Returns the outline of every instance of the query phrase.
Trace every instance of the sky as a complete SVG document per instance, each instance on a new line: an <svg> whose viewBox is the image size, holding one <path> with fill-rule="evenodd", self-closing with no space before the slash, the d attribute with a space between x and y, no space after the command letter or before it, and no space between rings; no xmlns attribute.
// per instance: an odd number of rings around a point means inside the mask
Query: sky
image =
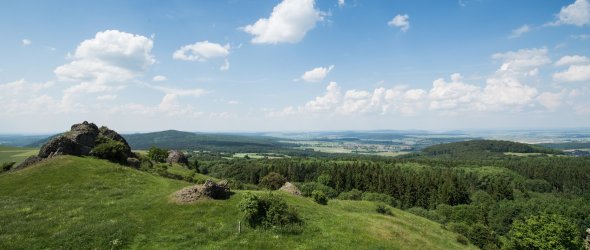
<svg viewBox="0 0 590 250"><path fill-rule="evenodd" d="M124 1L50 1L5 0L0 5L0 133L49 133L67 130L71 124L86 120L124 132L156 131L170 129L213 132L408 129L443 130L470 129L590 128L590 0L446 0L442 1L308 0Z"/></svg>

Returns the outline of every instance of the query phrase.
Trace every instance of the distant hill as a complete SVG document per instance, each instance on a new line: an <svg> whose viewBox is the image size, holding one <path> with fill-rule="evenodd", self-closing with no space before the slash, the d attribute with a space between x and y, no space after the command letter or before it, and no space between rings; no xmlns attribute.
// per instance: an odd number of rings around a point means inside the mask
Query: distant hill
<svg viewBox="0 0 590 250"><path fill-rule="evenodd" d="M238 204L247 192L268 192L232 190L236 193L226 200L213 200L180 205L170 201L171 194L192 183L168 179L98 159L67 156L61 156L20 171L0 175L0 205L3 209L0 215L1 234L0 249L196 249L359 249L477 249L472 245L462 245L457 240L457 234L445 229L439 224L398 209L392 208L393 216L387 216L376 213L374 202L330 200L327 205L320 205L307 198L299 197L280 192L274 192L297 210L304 219L304 225L301 232L278 233L273 230L253 230L243 224L238 234L238 223L242 215L238 209Z"/></svg>
<svg viewBox="0 0 590 250"><path fill-rule="evenodd" d="M577 149L590 149L590 142L565 142L563 143L546 143L538 144L538 145L554 149L566 150Z"/></svg>
<svg viewBox="0 0 590 250"><path fill-rule="evenodd" d="M295 145L280 142L278 138L263 136L250 136L227 134L201 133L194 133L171 130L166 131L123 135L132 149L148 149L153 146L170 149L180 149L199 150L212 151L235 152L267 152L279 148L291 147Z"/></svg>
<svg viewBox="0 0 590 250"><path fill-rule="evenodd" d="M434 145L423 149L421 155L425 156L448 157L476 158L505 155L503 153L528 153L551 154L561 154L561 152L556 150L547 148L537 145L528 144L509 141L491 140L472 140L468 141L457 142Z"/></svg>

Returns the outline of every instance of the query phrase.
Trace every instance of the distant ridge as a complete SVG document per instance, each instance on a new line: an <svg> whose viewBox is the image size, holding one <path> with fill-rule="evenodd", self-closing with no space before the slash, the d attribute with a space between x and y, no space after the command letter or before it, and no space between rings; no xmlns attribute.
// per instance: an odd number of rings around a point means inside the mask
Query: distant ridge
<svg viewBox="0 0 590 250"><path fill-rule="evenodd" d="M501 155L505 153L529 153L552 154L560 154L563 152L537 145L509 141L497 140L470 140L468 141L456 142L434 145L426 148L422 150L423 155L429 156L446 157L456 157L473 158L470 156L486 156Z"/></svg>

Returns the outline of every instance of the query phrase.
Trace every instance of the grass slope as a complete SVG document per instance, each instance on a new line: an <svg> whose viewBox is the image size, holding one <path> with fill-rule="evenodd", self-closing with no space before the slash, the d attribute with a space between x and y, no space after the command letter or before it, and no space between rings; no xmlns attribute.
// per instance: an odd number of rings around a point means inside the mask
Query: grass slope
<svg viewBox="0 0 590 250"><path fill-rule="evenodd" d="M0 146L0 163L7 162L16 162L16 164L18 164L30 156L35 155L37 154L39 150L34 148L9 147L5 146Z"/></svg>
<svg viewBox="0 0 590 250"><path fill-rule="evenodd" d="M97 159L64 156L48 160L40 164L20 171L0 175L0 249L116 249L120 248L143 249L190 249L197 248L220 249L327 249L355 249L359 248L386 249L461 249L466 247L457 243L455 234L445 230L438 224L402 211L393 209L395 216L390 217L374 213L375 203L359 201L330 201L327 206L319 205L306 198L296 197L281 193L288 203L296 208L306 222L303 233L295 235L279 235L269 231L254 230L244 226L241 234L237 234L237 223L240 217L237 205L246 191L238 191L230 199L222 201L203 201L187 205L179 205L170 202L170 194L190 183L166 179Z"/></svg>

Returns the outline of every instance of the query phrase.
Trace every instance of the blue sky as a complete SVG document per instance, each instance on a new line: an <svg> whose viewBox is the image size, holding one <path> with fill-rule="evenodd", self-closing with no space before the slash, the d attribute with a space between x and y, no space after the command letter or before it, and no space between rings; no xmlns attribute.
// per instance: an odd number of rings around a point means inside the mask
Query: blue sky
<svg viewBox="0 0 590 250"><path fill-rule="evenodd" d="M410 129L448 130L453 129L560 128L590 127L590 0L549 1L457 0L439 1L284 0L262 1L230 0L218 1L3 1L0 5L0 107L0 133L45 133L65 130L70 124L86 120L127 132L172 129L195 131L246 131Z"/></svg>

